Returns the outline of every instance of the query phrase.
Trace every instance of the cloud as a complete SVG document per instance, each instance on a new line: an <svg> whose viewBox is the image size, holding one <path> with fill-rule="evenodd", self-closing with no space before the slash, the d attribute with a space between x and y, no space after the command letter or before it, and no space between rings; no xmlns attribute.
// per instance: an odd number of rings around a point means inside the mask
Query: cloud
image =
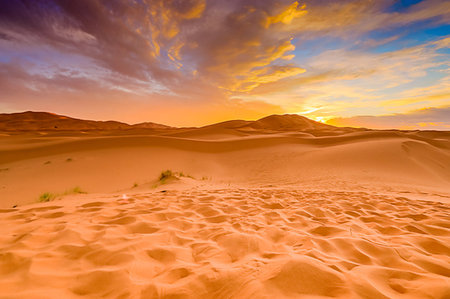
<svg viewBox="0 0 450 299"><path fill-rule="evenodd" d="M368 1L352 0L333 1L327 0L309 0L305 1L308 12L305 17L297 19L292 25L296 30L309 33L308 37L317 36L317 34L326 35L340 36L348 38L350 36L359 36L367 32L380 29L387 29L402 26L413 23L432 20L435 24L444 24L449 22L449 17L450 4L444 0L425 0L418 3L401 12L395 11L390 11L389 8L393 5L393 1L389 0Z"/></svg>
<svg viewBox="0 0 450 299"><path fill-rule="evenodd" d="M277 80L282 76L269 76L282 68L291 75L299 73L300 68L284 61L294 56L287 54L296 48L291 42L291 34L282 31L282 27L305 14L304 7L300 7L298 2L282 1L264 1L263 5L257 1L217 1L193 0L185 1L171 0L115 1L105 2L85 0L74 1L62 0L45 1L35 0L12 0L4 3L0 15L0 34L5 38L13 36L25 46L45 45L63 53L71 53L88 57L96 64L110 71L142 80L152 79L175 90L185 79L195 77L208 78L210 84L219 86L226 90L239 90L245 85L245 91L262 83ZM244 75L251 71L249 77Z"/></svg>
<svg viewBox="0 0 450 299"><path fill-rule="evenodd" d="M293 37L301 38L311 32L337 32L342 29L363 31L433 18L445 18L447 2L427 0L412 6L405 13L385 12L391 1L307 1L303 3L285 0L247 1L188 0L184 1L172 0L111 1L107 2L84 0L75 1L63 0L13 0L4 2L0 14L0 35L5 40L13 39L24 47L48 46L56 51L89 57L97 65L113 72L143 80L153 80L175 91L185 84L186 78L204 80L229 92L249 92L255 88L290 77L294 77L305 71L305 67L287 61L294 59L296 47L293 42ZM280 69L284 70L281 76Z"/></svg>
<svg viewBox="0 0 450 299"><path fill-rule="evenodd" d="M345 118L334 118L327 121L328 124L339 126L364 127L376 129L390 129L394 128L414 130L415 129L426 130L450 130L450 125L448 121L450 118L450 107L443 107L441 108L427 108L411 111L407 113L399 113L390 115L370 116L357 116Z"/></svg>
<svg viewBox="0 0 450 299"><path fill-rule="evenodd" d="M301 67L286 62L294 56L291 56L296 47L292 44L292 33L286 32L282 29L294 20L303 16L305 12L303 7L299 6L297 1L288 6L286 1L266 1L262 4L256 1L230 1L228 7L224 8L213 5L203 27L189 37L189 44L182 49L181 53L186 56L188 60L193 61L192 66L198 75L207 78L225 90L236 92L248 91L264 83L276 81L286 76L293 76L305 71ZM221 13L216 12L220 9Z"/></svg>

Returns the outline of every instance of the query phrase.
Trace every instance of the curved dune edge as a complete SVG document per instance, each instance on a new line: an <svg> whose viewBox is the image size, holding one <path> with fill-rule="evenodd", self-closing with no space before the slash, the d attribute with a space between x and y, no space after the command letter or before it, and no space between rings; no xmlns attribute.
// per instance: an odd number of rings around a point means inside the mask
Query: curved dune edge
<svg viewBox="0 0 450 299"><path fill-rule="evenodd" d="M305 191L294 189L235 188L208 190L195 188L187 190L142 193L123 198L119 196L96 196L0 210L0 298L78 298L82 296L116 298L317 298L324 297L347 298L448 298L450 294L450 208L444 203L409 199L405 197L381 195L369 192Z"/></svg>

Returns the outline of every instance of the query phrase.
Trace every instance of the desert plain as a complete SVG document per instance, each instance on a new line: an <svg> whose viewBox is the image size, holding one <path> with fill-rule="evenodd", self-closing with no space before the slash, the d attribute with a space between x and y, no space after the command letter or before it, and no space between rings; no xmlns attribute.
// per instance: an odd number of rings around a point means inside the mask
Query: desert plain
<svg viewBox="0 0 450 299"><path fill-rule="evenodd" d="M333 127L296 115L274 115L255 121L230 121L198 128L175 128L149 123L131 126L123 123L85 121L48 113L27 112L0 115L0 298L450 298L450 131L423 131L377 130Z"/></svg>

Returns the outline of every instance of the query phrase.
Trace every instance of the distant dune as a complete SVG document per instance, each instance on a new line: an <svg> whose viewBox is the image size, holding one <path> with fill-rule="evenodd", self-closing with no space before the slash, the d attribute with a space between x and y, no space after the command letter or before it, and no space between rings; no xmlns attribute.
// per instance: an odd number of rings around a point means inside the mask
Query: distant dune
<svg viewBox="0 0 450 299"><path fill-rule="evenodd" d="M0 131L28 131L67 130L71 131L88 130L124 130L136 128L146 128L153 129L170 128L167 126L149 122L133 125L115 121L102 121L82 120L46 112L36 112L28 111L22 113L0 114Z"/></svg>
<svg viewBox="0 0 450 299"><path fill-rule="evenodd" d="M177 129L169 126L148 122L131 125L125 123L114 121L95 121L78 119L46 112L36 112L28 111L22 113L0 114L0 131L45 131L66 130L70 131L89 130L119 130L142 129ZM340 128L314 121L305 117L294 114L287 114L285 115L272 115L255 121L233 120L205 126L201 128L178 128L181 129L216 129L214 130L229 129L242 130L246 131L253 130L276 131L302 131L306 132L317 131L339 131L337 132L364 130L365 129L344 128Z"/></svg>
<svg viewBox="0 0 450 299"><path fill-rule="evenodd" d="M78 119L46 112L38 112L26 111L28 112L5 114L0 114L0 130L7 131L25 131L68 130L72 131L83 130L127 130L135 128L144 128L155 129L172 128L169 126L148 122L131 125L125 123L114 121L95 121ZM336 127L314 121L299 115L272 115L256 121L233 120L206 126L202 128L227 129L253 129L279 131L300 131L323 130L336 130Z"/></svg>
<svg viewBox="0 0 450 299"><path fill-rule="evenodd" d="M176 128L150 123L131 125L118 122L87 121L46 113L27 112L0 116L0 298L119 298L450 298L450 131L412 131L341 128L319 123L298 115L272 115L256 121L234 120L197 128ZM161 170L173 170L168 179L160 179Z"/></svg>

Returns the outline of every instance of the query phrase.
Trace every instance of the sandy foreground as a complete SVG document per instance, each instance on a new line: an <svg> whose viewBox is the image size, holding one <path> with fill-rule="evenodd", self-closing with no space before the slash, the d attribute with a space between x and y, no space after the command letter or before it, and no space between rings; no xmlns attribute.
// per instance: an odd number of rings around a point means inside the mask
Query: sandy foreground
<svg viewBox="0 0 450 299"><path fill-rule="evenodd" d="M18 209L4 209L0 211L1 273L0 287L3 298L76 298L80 296L122 298L309 298L327 297L352 298L448 298L450 294L450 242L449 207L444 203L408 199L403 196L387 196L365 192L301 191L297 189L229 189L203 190L194 188L190 190L142 193L127 197L118 196L88 197L29 206Z"/></svg>
<svg viewBox="0 0 450 299"><path fill-rule="evenodd" d="M314 135L298 132L243 131L224 126L146 134L141 132L89 134L58 133L4 133L0 138L0 298L323 298L450 298L450 134L445 132L387 132L361 131ZM162 183L157 176L166 168L178 173ZM45 191L53 195L49 202L37 202Z"/></svg>

